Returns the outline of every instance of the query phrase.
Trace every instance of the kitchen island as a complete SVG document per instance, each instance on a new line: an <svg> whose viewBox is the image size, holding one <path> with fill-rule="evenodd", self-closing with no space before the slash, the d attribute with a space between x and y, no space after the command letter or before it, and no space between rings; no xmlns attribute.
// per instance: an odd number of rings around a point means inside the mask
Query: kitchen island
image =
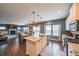
<svg viewBox="0 0 79 59"><path fill-rule="evenodd" d="M26 55L35 56L39 55L40 53L47 44L47 37L45 36L40 37L32 36L27 36L29 37L25 37L26 41Z"/></svg>

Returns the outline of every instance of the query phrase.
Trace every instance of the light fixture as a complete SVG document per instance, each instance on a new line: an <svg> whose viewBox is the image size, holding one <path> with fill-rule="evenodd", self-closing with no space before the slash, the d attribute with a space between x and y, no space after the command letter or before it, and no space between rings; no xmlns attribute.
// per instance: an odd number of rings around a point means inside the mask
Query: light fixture
<svg viewBox="0 0 79 59"><path fill-rule="evenodd" d="M44 17L40 17L42 23L42 18Z"/></svg>
<svg viewBox="0 0 79 59"><path fill-rule="evenodd" d="M37 26L38 25L38 21L37 23L35 20L35 11L33 11L32 14L33 14L33 18L32 25ZM39 14L37 15L38 19L37 21L39 20Z"/></svg>
<svg viewBox="0 0 79 59"><path fill-rule="evenodd" d="M41 18L39 14L37 14L37 20L35 22L35 13L36 15L35 11L32 12L33 16L32 25L37 26L38 26L41 21L42 23L42 16Z"/></svg>
<svg viewBox="0 0 79 59"><path fill-rule="evenodd" d="M39 13L37 16L37 20L39 23L40 16L39 18Z"/></svg>
<svg viewBox="0 0 79 59"><path fill-rule="evenodd" d="M57 10L57 14L60 14L62 12L58 11Z"/></svg>
<svg viewBox="0 0 79 59"><path fill-rule="evenodd" d="M32 23L34 26L35 22L35 11L32 12L33 16L33 20Z"/></svg>

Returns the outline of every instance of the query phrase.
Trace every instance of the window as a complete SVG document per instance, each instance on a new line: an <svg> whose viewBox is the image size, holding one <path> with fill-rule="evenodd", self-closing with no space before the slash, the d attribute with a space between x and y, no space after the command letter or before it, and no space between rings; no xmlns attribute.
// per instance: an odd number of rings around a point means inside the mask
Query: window
<svg viewBox="0 0 79 59"><path fill-rule="evenodd" d="M51 35L51 25L45 25L45 26L44 30L46 35Z"/></svg>
<svg viewBox="0 0 79 59"><path fill-rule="evenodd" d="M0 30L6 30L6 27L3 26L3 28L1 25Z"/></svg>
<svg viewBox="0 0 79 59"><path fill-rule="evenodd" d="M40 26L33 26L33 30L35 36L36 34L38 36L40 33Z"/></svg>
<svg viewBox="0 0 79 59"><path fill-rule="evenodd" d="M59 33L60 29L60 25L59 24L57 25L53 25L53 29L52 33L53 31L53 36L59 36L60 32Z"/></svg>
<svg viewBox="0 0 79 59"><path fill-rule="evenodd" d="M27 31L25 32L29 31L29 27L17 27L18 31Z"/></svg>
<svg viewBox="0 0 79 59"><path fill-rule="evenodd" d="M19 30L21 30L21 27L16 28Z"/></svg>
<svg viewBox="0 0 79 59"><path fill-rule="evenodd" d="M23 27L23 31L26 31L26 27Z"/></svg>
<svg viewBox="0 0 79 59"><path fill-rule="evenodd" d="M29 32L29 27L26 27L26 32Z"/></svg>

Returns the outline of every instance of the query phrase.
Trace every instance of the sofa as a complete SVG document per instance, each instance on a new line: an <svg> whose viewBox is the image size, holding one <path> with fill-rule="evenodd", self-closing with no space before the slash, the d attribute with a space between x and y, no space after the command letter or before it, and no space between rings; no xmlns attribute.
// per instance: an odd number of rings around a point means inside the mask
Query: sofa
<svg viewBox="0 0 79 59"><path fill-rule="evenodd" d="M0 31L0 40L7 40L8 36L8 35L7 31Z"/></svg>

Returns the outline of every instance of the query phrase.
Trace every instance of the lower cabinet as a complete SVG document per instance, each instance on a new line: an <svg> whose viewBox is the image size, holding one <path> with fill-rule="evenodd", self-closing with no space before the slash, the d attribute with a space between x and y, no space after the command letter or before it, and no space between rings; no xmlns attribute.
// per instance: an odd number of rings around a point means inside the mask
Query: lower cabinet
<svg viewBox="0 0 79 59"><path fill-rule="evenodd" d="M79 44L75 43L68 43L68 52L69 54L67 55L72 56L79 56Z"/></svg>

